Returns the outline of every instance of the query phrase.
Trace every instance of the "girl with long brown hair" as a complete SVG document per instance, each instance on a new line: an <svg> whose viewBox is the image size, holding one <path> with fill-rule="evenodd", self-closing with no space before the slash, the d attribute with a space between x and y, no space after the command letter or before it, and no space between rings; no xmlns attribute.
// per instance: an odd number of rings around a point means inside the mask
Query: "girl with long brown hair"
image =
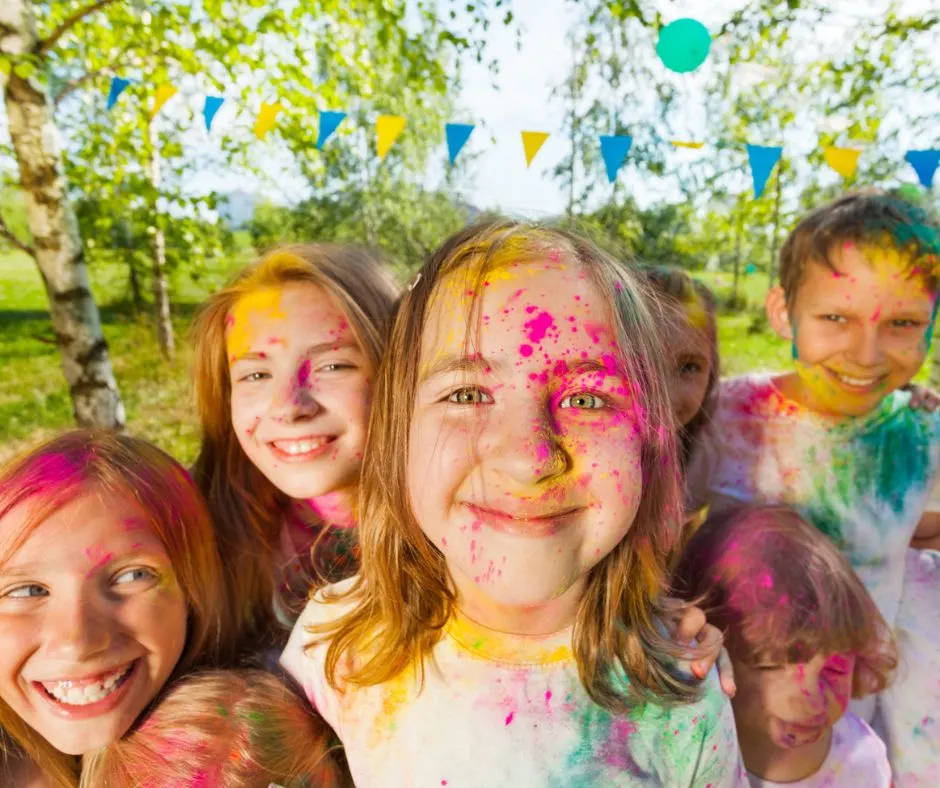
<svg viewBox="0 0 940 788"><path fill-rule="evenodd" d="M193 324L197 405L202 429L202 445L193 473L207 500L215 522L226 572L227 596L241 623L246 650L259 651L281 642L303 604L311 584L352 575L358 564L354 528L357 518L359 476L371 399L371 381L384 350L398 290L377 259L354 248L321 244L278 248L238 275L232 284L210 297Z"/></svg>
<svg viewBox="0 0 940 788"><path fill-rule="evenodd" d="M358 576L313 597L297 623L281 660L343 742L353 777L359 786L446 785L739 785L743 779L729 704L712 675L700 686L675 666L683 648L668 638L667 623L686 609L666 596L666 562L682 520L682 506L672 418L655 322L636 276L583 239L565 233L503 221L468 228L450 239L426 262L400 307L377 384L360 495L362 563Z"/></svg>

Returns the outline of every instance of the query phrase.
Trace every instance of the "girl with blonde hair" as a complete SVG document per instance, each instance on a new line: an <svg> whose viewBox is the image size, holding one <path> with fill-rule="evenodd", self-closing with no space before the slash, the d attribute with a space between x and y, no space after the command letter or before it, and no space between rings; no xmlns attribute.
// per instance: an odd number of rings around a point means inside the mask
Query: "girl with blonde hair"
<svg viewBox="0 0 940 788"><path fill-rule="evenodd" d="M352 247L318 244L276 249L239 274L233 283L208 299L194 323L196 400L202 429L202 444L193 472L212 512L225 564L228 600L241 619L247 650L258 651L284 641L274 615L289 625L303 606L311 583L342 578L355 573L358 561L353 528L357 519L359 477L371 397L371 382L383 353L398 290L377 259Z"/></svg>
<svg viewBox="0 0 940 788"><path fill-rule="evenodd" d="M167 681L200 665L224 664L234 658L238 636L235 619L221 593L223 571L206 505L186 471L165 453L140 439L101 431L75 429L48 442L0 470L0 724L11 761L24 753L51 786L77 786L79 757L121 737L141 715Z"/></svg>
<svg viewBox="0 0 940 788"><path fill-rule="evenodd" d="M86 759L82 769L81 788L177 788L181 786L205 788L266 788L274 782L281 788L342 788L348 784L330 751L330 731L299 694L270 672L255 670L225 670L192 674L169 687L138 729Z"/></svg>
<svg viewBox="0 0 940 788"><path fill-rule="evenodd" d="M667 625L685 609L666 597L666 561L683 519L677 456L657 329L636 276L588 242L566 233L504 221L469 227L447 241L423 266L398 313L376 389L361 492L361 569L357 576L316 595L301 614L281 661L344 743L353 779L361 787L404 785L636 785L731 786L743 781L730 706L711 674L701 686L681 673L676 660L686 652L668 637Z"/></svg>

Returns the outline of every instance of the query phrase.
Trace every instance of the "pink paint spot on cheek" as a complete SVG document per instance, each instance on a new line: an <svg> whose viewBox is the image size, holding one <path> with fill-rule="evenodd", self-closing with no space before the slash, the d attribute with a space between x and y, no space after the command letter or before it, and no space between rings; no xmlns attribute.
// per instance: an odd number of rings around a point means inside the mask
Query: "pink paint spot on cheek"
<svg viewBox="0 0 940 788"><path fill-rule="evenodd" d="M507 726L511 724L513 720L514 716L514 711L511 711L507 716L505 719L505 725Z"/></svg>
<svg viewBox="0 0 940 788"><path fill-rule="evenodd" d="M235 319L233 315L230 314L226 316L225 323L226 328L232 328L235 324Z"/></svg>
<svg viewBox="0 0 940 788"><path fill-rule="evenodd" d="M523 357L527 357L531 356L533 352L533 348L528 344L524 344L519 346L519 352Z"/></svg>
<svg viewBox="0 0 940 788"><path fill-rule="evenodd" d="M870 322L874 323L878 321L882 310L880 306L879 306L870 318Z"/></svg>
<svg viewBox="0 0 940 788"><path fill-rule="evenodd" d="M549 704L551 700L552 694L552 693L549 689L545 694L545 700L546 704Z"/></svg>

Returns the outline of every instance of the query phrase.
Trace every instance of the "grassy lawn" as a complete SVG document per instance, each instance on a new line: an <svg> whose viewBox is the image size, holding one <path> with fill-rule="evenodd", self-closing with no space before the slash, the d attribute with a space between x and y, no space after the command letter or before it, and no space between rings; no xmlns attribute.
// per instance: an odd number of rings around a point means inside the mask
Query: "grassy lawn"
<svg viewBox="0 0 940 788"><path fill-rule="evenodd" d="M191 351L186 338L189 322L199 302L246 262L242 258L215 269L202 271L198 282L186 276L174 281L174 310L178 355L170 362L161 357L148 315L135 316L127 305L127 271L120 265L98 266L91 271L93 290L102 315L104 333L127 412L129 430L151 440L187 464L193 460L197 449L198 433L192 401L189 368ZM0 462L73 424L71 406L52 336L41 279L33 261L22 254L0 256L0 396ZM757 275L741 279L741 294L748 304L740 313L720 315L719 336L723 375L733 375L754 370L782 369L789 363L789 345L772 334L760 317L767 285L765 276ZM721 298L728 298L731 285L731 275L702 273L701 277ZM918 379L927 379L925 370Z"/></svg>

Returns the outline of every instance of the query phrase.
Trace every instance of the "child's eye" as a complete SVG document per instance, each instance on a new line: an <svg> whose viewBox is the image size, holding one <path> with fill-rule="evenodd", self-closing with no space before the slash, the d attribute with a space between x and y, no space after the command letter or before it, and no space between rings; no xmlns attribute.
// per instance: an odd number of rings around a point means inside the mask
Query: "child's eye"
<svg viewBox="0 0 940 788"><path fill-rule="evenodd" d="M759 671L766 672L772 672L781 670L783 667L782 665L770 664L765 664L761 665L757 665L755 669Z"/></svg>
<svg viewBox="0 0 940 788"><path fill-rule="evenodd" d="M702 367L699 363L692 361L682 363L679 367L679 375L694 375L698 374L702 371Z"/></svg>
<svg viewBox="0 0 940 788"><path fill-rule="evenodd" d="M897 319L891 321L892 327L904 329L923 326L924 324L918 321L909 319Z"/></svg>
<svg viewBox="0 0 940 788"><path fill-rule="evenodd" d="M48 596L48 591L43 586L36 584L26 584L12 589L3 595L8 598L23 599L32 598L44 596Z"/></svg>
<svg viewBox="0 0 940 788"><path fill-rule="evenodd" d="M153 579L157 575L151 570L144 567L136 567L125 571L116 576L113 582L116 584L125 584L137 581Z"/></svg>
<svg viewBox="0 0 940 788"><path fill-rule="evenodd" d="M827 322L838 323L844 323L846 319L842 316L837 314L825 314L821 316L821 319Z"/></svg>
<svg viewBox="0 0 940 788"><path fill-rule="evenodd" d="M457 404L466 405L489 404L493 401L489 394L479 388L473 387L459 389L448 396L448 401Z"/></svg>
<svg viewBox="0 0 940 788"><path fill-rule="evenodd" d="M580 393L565 398L559 403L559 407L564 408L589 409L596 409L603 408L605 404L600 397L593 394L585 393Z"/></svg>
<svg viewBox="0 0 940 788"><path fill-rule="evenodd" d="M238 382L255 382L266 379L270 378L272 376L268 373L264 372L252 372L245 375L238 379Z"/></svg>

